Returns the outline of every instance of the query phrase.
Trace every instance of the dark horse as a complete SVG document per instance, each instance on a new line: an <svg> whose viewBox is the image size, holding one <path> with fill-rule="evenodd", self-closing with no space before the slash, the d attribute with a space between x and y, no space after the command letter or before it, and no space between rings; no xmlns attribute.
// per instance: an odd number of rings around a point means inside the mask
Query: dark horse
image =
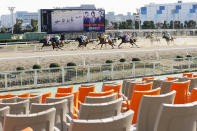
<svg viewBox="0 0 197 131"><path fill-rule="evenodd" d="M169 46L170 41L171 42L174 42L174 38L175 39L172 35L171 38L168 37L164 34L163 33L163 37L166 41Z"/></svg>
<svg viewBox="0 0 197 131"><path fill-rule="evenodd" d="M97 46L100 45L101 45L101 49L105 43L105 46L108 44L112 46L113 49L115 45L113 40L112 39L108 39L108 41L105 41L105 39L100 37L100 36L97 38L99 42L97 45Z"/></svg>
<svg viewBox="0 0 197 131"><path fill-rule="evenodd" d="M40 43L44 43L43 44L41 48L42 51L43 47L48 46L46 47L52 46L53 50L56 48L61 49L58 44L58 42L57 44L54 38L51 38L50 40L51 44L48 44L46 40L47 39L42 39L41 38Z"/></svg>
<svg viewBox="0 0 197 131"><path fill-rule="evenodd" d="M75 40L79 42L78 48L79 47L86 47L89 42L89 40L85 41L82 41L82 39L78 37L75 39Z"/></svg>
<svg viewBox="0 0 197 131"><path fill-rule="evenodd" d="M134 42L138 41L134 38L130 38L128 42L125 38L126 37L120 36L118 38L119 41L121 38L121 42L118 47L119 47L124 43L130 43L133 47L135 45L137 47L139 46Z"/></svg>

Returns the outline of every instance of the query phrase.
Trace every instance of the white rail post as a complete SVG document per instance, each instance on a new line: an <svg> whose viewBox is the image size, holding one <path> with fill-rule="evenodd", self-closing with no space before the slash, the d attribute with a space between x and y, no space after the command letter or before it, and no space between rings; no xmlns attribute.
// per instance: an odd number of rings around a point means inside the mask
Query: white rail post
<svg viewBox="0 0 197 131"><path fill-rule="evenodd" d="M63 65L62 68L62 84L66 83L65 82L65 78L64 80L65 76L65 71Z"/></svg>
<svg viewBox="0 0 197 131"><path fill-rule="evenodd" d="M5 84L5 89L9 88L8 87L8 82L7 73L4 74Z"/></svg>
<svg viewBox="0 0 197 131"><path fill-rule="evenodd" d="M189 58L188 68L190 72L191 69L191 58L189 56L188 60Z"/></svg>
<svg viewBox="0 0 197 131"><path fill-rule="evenodd" d="M174 69L173 62L171 62L171 73L174 73Z"/></svg>
<svg viewBox="0 0 197 131"><path fill-rule="evenodd" d="M132 70L132 74L134 78L136 76L135 69L135 62L133 62Z"/></svg>
<svg viewBox="0 0 197 131"><path fill-rule="evenodd" d="M90 82L90 66L88 64L87 68L88 66L87 77L87 82Z"/></svg>
<svg viewBox="0 0 197 131"><path fill-rule="evenodd" d="M86 64L86 57L84 56L82 56L83 62L84 67Z"/></svg>
<svg viewBox="0 0 197 131"><path fill-rule="evenodd" d="M155 75L156 63L153 62L153 74Z"/></svg>
<svg viewBox="0 0 197 131"><path fill-rule="evenodd" d="M37 76L38 78L37 74L37 70L34 70L34 87L37 88Z"/></svg>
<svg viewBox="0 0 197 131"><path fill-rule="evenodd" d="M113 81L114 79L114 64L111 64L111 77Z"/></svg>

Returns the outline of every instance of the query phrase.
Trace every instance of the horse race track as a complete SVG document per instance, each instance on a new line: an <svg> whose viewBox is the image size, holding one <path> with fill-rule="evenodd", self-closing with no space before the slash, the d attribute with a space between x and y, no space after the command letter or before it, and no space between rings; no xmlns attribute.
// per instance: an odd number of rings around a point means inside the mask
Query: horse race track
<svg viewBox="0 0 197 131"><path fill-rule="evenodd" d="M61 64L61 66L65 66L69 62L74 62L79 65L84 64L84 59L87 64L100 64L105 63L105 61L109 59L115 61L113 62L118 62L120 58L124 57L127 61L131 61L132 58L137 57L143 60L151 60L161 58L174 58L178 55L185 56L189 54L193 56L197 56L197 37L179 37L175 39L175 42L168 46L165 40L163 39L159 42L150 43L150 40L142 38L138 38L136 43L140 48L133 47L132 49L130 43L124 44L119 48L118 47L120 41L117 41L115 49L111 49L111 46L107 45L106 47L105 44L101 50L100 46L96 46L98 43L92 43L88 44L86 48L77 48L77 43L70 43L64 46L63 50L52 50L52 47L46 47L40 50L41 45L34 46L19 46L16 48L15 46L5 47L0 48L0 71L14 71L18 66L22 66L26 69L31 69L34 64L38 64L42 65L42 68L48 68L50 63L56 62ZM180 48L194 48L187 51L185 50L178 50ZM66 56L57 56L59 55L68 55ZM170 50L175 48L176 50ZM158 51L152 51L156 49ZM33 58L34 55L37 58ZM24 56L24 59L20 58ZM51 57L44 57L49 56Z"/></svg>

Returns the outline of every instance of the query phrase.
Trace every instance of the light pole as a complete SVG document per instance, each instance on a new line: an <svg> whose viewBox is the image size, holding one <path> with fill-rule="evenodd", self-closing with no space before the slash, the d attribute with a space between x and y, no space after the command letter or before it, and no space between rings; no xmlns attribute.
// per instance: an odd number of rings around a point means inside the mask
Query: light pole
<svg viewBox="0 0 197 131"><path fill-rule="evenodd" d="M139 24L139 31L140 33L141 25L141 10L139 9L137 9L138 20Z"/></svg>
<svg viewBox="0 0 197 131"><path fill-rule="evenodd" d="M173 31L174 29L174 25L175 13L175 9L172 10L173 18Z"/></svg>
<svg viewBox="0 0 197 131"><path fill-rule="evenodd" d="M12 33L13 35L14 25L14 11L15 7L8 7L8 11L9 10L11 14L11 19L12 29Z"/></svg>

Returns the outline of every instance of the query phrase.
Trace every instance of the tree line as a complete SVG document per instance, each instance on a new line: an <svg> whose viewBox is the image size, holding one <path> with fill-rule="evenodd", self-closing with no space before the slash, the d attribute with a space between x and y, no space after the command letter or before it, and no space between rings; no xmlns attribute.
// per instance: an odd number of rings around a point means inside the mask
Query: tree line
<svg viewBox="0 0 197 131"><path fill-rule="evenodd" d="M34 32L38 31L38 20L32 19L31 18L31 22L29 26L28 24L25 28L22 28L23 20L20 19L16 19L16 22L14 26L14 34L21 34L27 32ZM11 32L11 28L8 28L2 27L0 33L10 33Z"/></svg>
<svg viewBox="0 0 197 131"><path fill-rule="evenodd" d="M165 21L162 23L154 23L154 21L145 21L142 23L141 24L141 28L144 29L196 29L197 24L196 21L192 20L188 21L183 22L185 23L181 23L181 21L170 21L170 23L169 23L166 21ZM139 23L138 21L126 20L127 21L117 22L111 22L112 25L114 29L139 29ZM107 19L105 24L109 25L109 21L107 24Z"/></svg>

